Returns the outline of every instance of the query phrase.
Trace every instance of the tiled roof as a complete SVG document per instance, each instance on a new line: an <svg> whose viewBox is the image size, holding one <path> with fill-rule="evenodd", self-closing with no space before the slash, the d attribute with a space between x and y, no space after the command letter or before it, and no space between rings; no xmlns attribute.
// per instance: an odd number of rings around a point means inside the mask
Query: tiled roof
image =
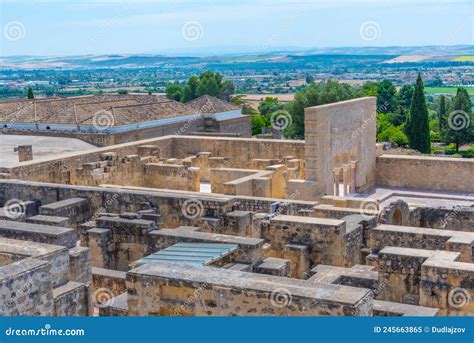
<svg viewBox="0 0 474 343"><path fill-rule="evenodd" d="M193 114L197 112L193 108L181 103L167 99L163 96L149 95L106 95L102 96L92 96L46 99L42 99L0 102L0 122L31 123L77 125L93 125L94 121L98 114L104 113L113 117L113 126L117 126Z"/></svg>
<svg viewBox="0 0 474 343"><path fill-rule="evenodd" d="M211 114L230 111L239 110L240 108L230 103L212 96L204 95L200 97L190 101L185 104L190 106L196 110L203 114Z"/></svg>

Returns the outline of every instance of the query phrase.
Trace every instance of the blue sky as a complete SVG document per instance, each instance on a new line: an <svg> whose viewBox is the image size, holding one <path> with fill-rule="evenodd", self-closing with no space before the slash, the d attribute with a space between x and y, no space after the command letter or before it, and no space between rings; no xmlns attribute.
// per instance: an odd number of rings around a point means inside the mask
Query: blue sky
<svg viewBox="0 0 474 343"><path fill-rule="evenodd" d="M473 44L474 0L342 0L336 1L322 0L263 0L243 1L137 0L133 1L103 0L0 0L0 23L1 28L0 55L70 55L128 53L157 53L180 54L261 51L277 50L292 47L394 46Z"/></svg>

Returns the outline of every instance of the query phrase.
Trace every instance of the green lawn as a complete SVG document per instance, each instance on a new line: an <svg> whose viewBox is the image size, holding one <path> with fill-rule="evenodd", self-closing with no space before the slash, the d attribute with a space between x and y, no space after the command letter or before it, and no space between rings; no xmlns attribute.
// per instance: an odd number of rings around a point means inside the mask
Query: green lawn
<svg viewBox="0 0 474 343"><path fill-rule="evenodd" d="M456 93L457 88L455 87L425 87L425 92L429 93L444 94L451 95L455 95ZM474 95L474 88L466 88L469 95Z"/></svg>

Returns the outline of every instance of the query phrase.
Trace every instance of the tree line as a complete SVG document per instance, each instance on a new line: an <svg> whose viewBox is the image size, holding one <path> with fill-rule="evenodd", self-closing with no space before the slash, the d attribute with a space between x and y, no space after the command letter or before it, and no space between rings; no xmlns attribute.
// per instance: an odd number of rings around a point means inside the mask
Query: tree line
<svg viewBox="0 0 474 343"><path fill-rule="evenodd" d="M334 80L328 80L317 84L313 83L296 93L294 100L286 104L279 102L277 98L268 97L259 103L259 111L252 114L254 133L267 126L271 126L271 116L274 112L283 110L288 112L291 124L284 129L284 137L294 139L304 139L304 108L314 106L366 96L377 96L377 141L383 141L394 142L401 146L408 147L429 155L433 151L433 143L439 142L452 145L454 152L459 152L459 148L464 144L474 142L474 134L472 106L471 98L465 88L459 87L455 96L444 96L434 97L425 95L423 81L420 73L414 85L405 84L398 90L392 82L388 80L378 82L370 81L359 87L340 83Z"/></svg>
<svg viewBox="0 0 474 343"><path fill-rule="evenodd" d="M258 110L251 107L242 100L243 95L233 95L235 88L231 80L224 80L221 74L207 71L197 76L191 76L186 83L173 83L166 87L167 98L182 102L187 102L204 95L210 95L234 103L242 108L243 114L251 115L253 135L261 133L262 129L274 127L275 114L287 116L286 124L283 128L283 137L291 139L304 139L304 108L367 96L377 96L377 140L390 142L428 154L433 151L434 143L443 143L450 146L453 153L457 153L462 145L474 142L474 122L471 99L466 89L459 86L454 96L425 96L423 78L419 73L415 84L406 84L398 89L390 80L384 80L380 82L370 81L360 86L353 86L333 80L327 80L316 84L310 76L306 78L308 85L296 93L293 101L283 104L275 97L267 97L259 103Z"/></svg>

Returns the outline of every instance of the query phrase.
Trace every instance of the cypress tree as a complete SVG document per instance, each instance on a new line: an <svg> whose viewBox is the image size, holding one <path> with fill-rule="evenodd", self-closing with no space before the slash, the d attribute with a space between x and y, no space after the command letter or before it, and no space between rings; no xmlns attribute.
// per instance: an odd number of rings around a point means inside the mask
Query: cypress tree
<svg viewBox="0 0 474 343"><path fill-rule="evenodd" d="M410 110L407 120L406 129L406 133L408 137L410 147L423 153L430 153L431 148L430 139L429 121L428 114L428 110L424 93L424 88L421 74L418 74L411 103Z"/></svg>
<svg viewBox="0 0 474 343"><path fill-rule="evenodd" d="M28 88L28 93L27 95L28 99L34 99L34 95L33 91L31 87Z"/></svg>
<svg viewBox="0 0 474 343"><path fill-rule="evenodd" d="M446 117L446 105L445 96L441 96L440 99L438 116L439 122L439 130L441 133L445 129Z"/></svg>

